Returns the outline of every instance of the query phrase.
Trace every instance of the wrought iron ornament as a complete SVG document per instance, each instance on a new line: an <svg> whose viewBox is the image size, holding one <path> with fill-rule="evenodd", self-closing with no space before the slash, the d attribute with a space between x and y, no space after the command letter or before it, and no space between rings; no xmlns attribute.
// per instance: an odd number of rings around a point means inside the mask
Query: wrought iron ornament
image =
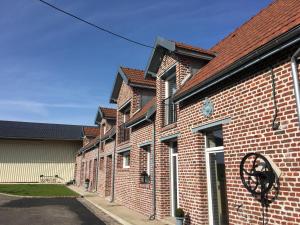
<svg viewBox="0 0 300 225"><path fill-rule="evenodd" d="M269 162L268 158L258 153L247 153L243 158L240 165L240 176L243 184L247 190L251 193L253 197L261 203L262 207L263 217L262 215L263 225L268 224L268 221L266 219L267 209L271 203L277 199L279 192L279 177L278 170L276 173L276 166L273 162Z"/></svg>
<svg viewBox="0 0 300 225"><path fill-rule="evenodd" d="M214 105L212 101L209 99L207 98L206 97L202 108L201 111L205 117L209 117L213 114L214 110Z"/></svg>

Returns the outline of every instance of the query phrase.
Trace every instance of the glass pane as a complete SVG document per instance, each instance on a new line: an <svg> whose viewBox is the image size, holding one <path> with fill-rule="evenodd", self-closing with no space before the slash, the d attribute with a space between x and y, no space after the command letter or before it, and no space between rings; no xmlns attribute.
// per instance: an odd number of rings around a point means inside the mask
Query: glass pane
<svg viewBox="0 0 300 225"><path fill-rule="evenodd" d="M226 183L225 170L224 157L224 153L222 152L218 152L220 153L210 153L209 156L209 161L211 185L211 192L212 208L214 225L224 225L228 224L227 205Z"/></svg>
<svg viewBox="0 0 300 225"><path fill-rule="evenodd" d="M177 144L177 142L172 142L172 147L174 155L176 153L178 153Z"/></svg>
<svg viewBox="0 0 300 225"><path fill-rule="evenodd" d="M168 97L173 95L176 91L176 76L172 77L169 81L168 79L169 90Z"/></svg>
<svg viewBox="0 0 300 225"><path fill-rule="evenodd" d="M217 130L208 131L206 134L207 141L206 145L207 143L207 148L209 148L223 146L223 138L222 131L221 129L217 129Z"/></svg>

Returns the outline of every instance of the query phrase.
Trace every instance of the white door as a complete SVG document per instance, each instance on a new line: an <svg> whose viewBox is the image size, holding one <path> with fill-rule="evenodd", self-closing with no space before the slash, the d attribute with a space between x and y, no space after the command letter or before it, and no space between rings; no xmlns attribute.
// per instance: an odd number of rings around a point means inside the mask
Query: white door
<svg viewBox="0 0 300 225"><path fill-rule="evenodd" d="M226 192L226 180L225 173L224 152L223 141L222 130L223 129L219 128L214 130L206 132L205 139L206 147L205 145L206 161L207 178L208 192L209 220L209 225L227 225L228 223L227 197Z"/></svg>
<svg viewBox="0 0 300 225"><path fill-rule="evenodd" d="M175 211L179 206L178 184L178 155L177 142L172 142L170 146L170 163L171 181L171 215L174 216Z"/></svg>

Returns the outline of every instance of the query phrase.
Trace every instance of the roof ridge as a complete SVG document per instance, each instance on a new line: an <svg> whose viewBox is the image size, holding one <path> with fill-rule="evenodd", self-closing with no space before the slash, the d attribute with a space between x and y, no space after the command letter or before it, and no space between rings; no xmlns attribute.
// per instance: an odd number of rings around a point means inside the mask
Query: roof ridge
<svg viewBox="0 0 300 225"><path fill-rule="evenodd" d="M196 49L200 50L201 51L213 54L216 54L217 52L210 49L208 49L200 47L194 45L188 44L184 42L179 41L169 40L175 43L176 44L182 45Z"/></svg>
<svg viewBox="0 0 300 225"><path fill-rule="evenodd" d="M228 39L233 36L234 33L237 33L238 29L239 30L255 18L263 13L263 12L271 7L275 4L280 1L285 1L283 0L274 0L265 7L261 9L258 13L254 15L249 19L236 28L222 39L215 44L215 45L208 49L211 51L217 52L219 51L215 51L214 48L217 48L220 44Z"/></svg>

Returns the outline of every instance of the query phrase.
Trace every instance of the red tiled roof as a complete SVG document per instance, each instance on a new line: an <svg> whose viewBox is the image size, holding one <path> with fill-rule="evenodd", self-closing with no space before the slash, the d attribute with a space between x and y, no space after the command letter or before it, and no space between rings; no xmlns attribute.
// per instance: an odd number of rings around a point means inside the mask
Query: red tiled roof
<svg viewBox="0 0 300 225"><path fill-rule="evenodd" d="M79 150L83 151L88 150L92 148L100 142L100 136L97 136L97 137L91 140L91 141Z"/></svg>
<svg viewBox="0 0 300 225"><path fill-rule="evenodd" d="M144 75L144 71L142 70L135 69L123 67L121 67L122 70L125 75L127 76L129 84L134 84L146 86L156 87L156 80L153 78L145 78Z"/></svg>
<svg viewBox="0 0 300 225"><path fill-rule="evenodd" d="M300 0L277 0L261 11L247 22L233 32L224 39L211 48L211 50L217 52L217 56L213 59L205 66L181 88L177 91L176 96L181 96L186 93L188 93L190 89L201 84L205 80L221 71L248 54L295 27L300 24Z"/></svg>
<svg viewBox="0 0 300 225"><path fill-rule="evenodd" d="M203 49L198 47L193 46L183 43L179 42L175 42L175 45L176 47L185 49L198 52L198 53L207 54L213 56L217 55L216 54L214 51L210 50Z"/></svg>
<svg viewBox="0 0 300 225"><path fill-rule="evenodd" d="M100 107L101 112L103 113L103 117L106 118L116 118L117 112L117 110L112 108L110 108Z"/></svg>
<svg viewBox="0 0 300 225"><path fill-rule="evenodd" d="M84 136L96 137L99 135L99 131L100 132L98 127L83 127L83 130Z"/></svg>
<svg viewBox="0 0 300 225"><path fill-rule="evenodd" d="M151 107L155 106L156 102L156 97L153 97L150 101L145 104L144 107L130 118L129 121L126 122L126 124L131 125L137 122L142 119L146 116L148 111L149 111Z"/></svg>

